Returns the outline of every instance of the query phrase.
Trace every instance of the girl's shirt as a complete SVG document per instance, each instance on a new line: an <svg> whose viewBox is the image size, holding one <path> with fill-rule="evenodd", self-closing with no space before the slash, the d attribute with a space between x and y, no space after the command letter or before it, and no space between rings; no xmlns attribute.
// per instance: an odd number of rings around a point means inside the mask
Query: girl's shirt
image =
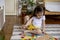
<svg viewBox="0 0 60 40"><path fill-rule="evenodd" d="M31 23L37 28L41 28L42 26L42 20L45 20L45 16L41 16L41 18L37 19L39 18L33 17L32 18L33 22Z"/></svg>

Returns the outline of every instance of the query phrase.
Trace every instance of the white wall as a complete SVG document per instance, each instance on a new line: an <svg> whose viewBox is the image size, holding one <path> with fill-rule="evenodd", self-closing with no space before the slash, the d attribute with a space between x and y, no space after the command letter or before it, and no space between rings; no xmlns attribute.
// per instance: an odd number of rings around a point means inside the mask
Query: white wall
<svg viewBox="0 0 60 40"><path fill-rule="evenodd" d="M55 12L60 12L60 2L45 2L45 7L48 11Z"/></svg>
<svg viewBox="0 0 60 40"><path fill-rule="evenodd" d="M16 15L16 0L5 0L5 11L6 15Z"/></svg>
<svg viewBox="0 0 60 40"><path fill-rule="evenodd" d="M4 5L4 0L0 0L0 5Z"/></svg>

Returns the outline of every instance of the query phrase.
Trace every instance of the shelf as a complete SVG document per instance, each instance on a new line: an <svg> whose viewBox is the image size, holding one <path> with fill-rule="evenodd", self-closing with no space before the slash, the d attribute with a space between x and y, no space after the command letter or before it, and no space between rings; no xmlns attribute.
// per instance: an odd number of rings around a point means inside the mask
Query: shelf
<svg viewBox="0 0 60 40"><path fill-rule="evenodd" d="M53 12L45 11L45 15L60 15L60 12Z"/></svg>

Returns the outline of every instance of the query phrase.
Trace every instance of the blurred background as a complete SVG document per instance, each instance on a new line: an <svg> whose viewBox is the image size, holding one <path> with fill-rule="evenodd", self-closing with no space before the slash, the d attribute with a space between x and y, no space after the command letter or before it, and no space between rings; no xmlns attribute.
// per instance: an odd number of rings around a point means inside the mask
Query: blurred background
<svg viewBox="0 0 60 40"><path fill-rule="evenodd" d="M5 38L5 40L10 40L11 40L12 35L14 27L13 29L14 26L19 26L23 24L24 24L24 18L27 13L28 15L30 10L31 11L33 12L34 8L38 5L42 6L44 10L44 13L46 17L46 22L45 20L46 24L46 29L47 27L46 32L47 33L48 33L53 36L59 39L60 40L60 0L0 0L0 34L1 32L0 36L1 34L5 36L1 36L3 37L0 39L4 40L3 38Z"/></svg>

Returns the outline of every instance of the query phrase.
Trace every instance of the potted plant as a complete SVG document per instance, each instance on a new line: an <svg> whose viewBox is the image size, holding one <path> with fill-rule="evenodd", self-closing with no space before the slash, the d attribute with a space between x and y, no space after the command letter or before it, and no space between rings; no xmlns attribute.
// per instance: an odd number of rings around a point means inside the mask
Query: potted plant
<svg viewBox="0 0 60 40"><path fill-rule="evenodd" d="M34 0L28 0L27 10L31 11L32 10L33 10L36 5L36 3L34 3Z"/></svg>

